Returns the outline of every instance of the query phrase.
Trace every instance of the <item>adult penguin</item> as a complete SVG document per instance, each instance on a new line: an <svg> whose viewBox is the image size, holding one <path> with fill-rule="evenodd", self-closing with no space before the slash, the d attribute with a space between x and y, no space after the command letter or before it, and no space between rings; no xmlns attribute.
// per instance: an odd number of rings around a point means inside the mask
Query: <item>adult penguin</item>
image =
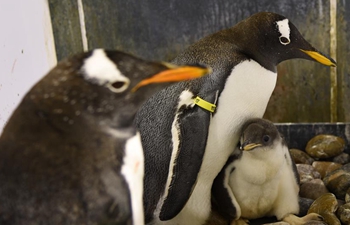
<svg viewBox="0 0 350 225"><path fill-rule="evenodd" d="M28 92L11 117L4 129L0 139L0 225L74 224L78 225L107 224L140 225L144 223L142 200L144 165L141 143L138 133L131 123L139 106L156 88L143 86L150 83L174 81L193 78L203 75L207 69L196 67L170 67L164 64L145 61L121 52L97 49L92 51L76 55L61 62Z"/></svg>
<svg viewBox="0 0 350 225"><path fill-rule="evenodd" d="M250 118L263 116L268 102L276 84L277 74L277 66L280 62L290 59L299 58L311 60L330 66L335 66L335 60L325 56L309 44L302 36L294 25L285 17L274 13L266 12L260 12L242 21L233 27L213 34L202 39L195 43L173 60L174 64L191 64L198 63L210 66L213 71L210 75L197 80L173 85L152 96L141 108L136 117L136 123L141 133L141 138L145 153L144 201L146 222L152 222L156 224L186 224L199 225L204 224L210 213L210 195L212 182L220 171L237 143L239 138L241 126Z"/></svg>

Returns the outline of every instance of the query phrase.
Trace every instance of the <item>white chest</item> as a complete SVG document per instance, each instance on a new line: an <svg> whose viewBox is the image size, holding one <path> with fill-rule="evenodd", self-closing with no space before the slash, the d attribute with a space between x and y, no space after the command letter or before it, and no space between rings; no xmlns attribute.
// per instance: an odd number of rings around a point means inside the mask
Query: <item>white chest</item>
<svg viewBox="0 0 350 225"><path fill-rule="evenodd" d="M212 165L218 167L215 169L210 166L201 166L204 169L208 168L215 176L219 172L226 161L229 155L234 149L237 143L241 127L246 120L255 117L262 117L266 109L268 102L275 87L277 78L277 74L262 67L256 61L245 61L235 67L228 78L224 89L219 97L217 110L210 123L207 145L203 162L203 165L207 162Z"/></svg>
<svg viewBox="0 0 350 225"><path fill-rule="evenodd" d="M123 164L121 169L121 173L124 177L128 185L130 194L133 222L134 225L144 225L144 213L142 201L143 189L144 167L144 158L140 134L137 132L135 136L127 140L125 148L125 155L123 159Z"/></svg>
<svg viewBox="0 0 350 225"><path fill-rule="evenodd" d="M208 133L208 139L200 171L198 175L196 185L188 201L182 211L168 224L185 224L190 221L194 224L203 224L209 215L211 208L211 202L210 204L212 182L223 167L230 154L231 154L238 141L241 126L247 120L253 117L262 117L275 86L277 78L277 74L262 67L255 61L245 61L235 67L226 82L224 89L219 97L217 110L215 114L211 120Z"/></svg>

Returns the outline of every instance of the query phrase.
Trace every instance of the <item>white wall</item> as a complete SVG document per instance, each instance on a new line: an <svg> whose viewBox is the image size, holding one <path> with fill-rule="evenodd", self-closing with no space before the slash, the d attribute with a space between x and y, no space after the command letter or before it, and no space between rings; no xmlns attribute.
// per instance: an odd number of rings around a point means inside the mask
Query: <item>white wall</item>
<svg viewBox="0 0 350 225"><path fill-rule="evenodd" d="M5 124L12 112L30 88L56 64L56 60L53 36L49 11L47 0L0 0L0 93L0 134Z"/></svg>

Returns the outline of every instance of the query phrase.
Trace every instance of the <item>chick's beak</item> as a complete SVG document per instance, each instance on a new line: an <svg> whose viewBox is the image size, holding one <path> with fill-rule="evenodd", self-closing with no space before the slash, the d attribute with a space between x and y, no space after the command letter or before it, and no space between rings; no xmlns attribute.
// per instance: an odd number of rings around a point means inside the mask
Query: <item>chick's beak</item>
<svg viewBox="0 0 350 225"><path fill-rule="evenodd" d="M180 81L189 80L201 77L211 72L212 71L208 68L193 66L184 66L180 67L170 68L155 75L150 78L145 79L138 83L131 91L133 92L137 91L140 87L145 86L149 84L155 83L176 82Z"/></svg>
<svg viewBox="0 0 350 225"><path fill-rule="evenodd" d="M242 145L241 143L240 150L248 151L252 150L257 147L262 146L261 144L255 143L250 143L246 141L245 143L244 141Z"/></svg>
<svg viewBox="0 0 350 225"><path fill-rule="evenodd" d="M310 50L305 50L301 49L299 50L305 53L313 59L318 62L325 65L329 66L336 67L336 63L332 58L324 56L324 55L319 52Z"/></svg>

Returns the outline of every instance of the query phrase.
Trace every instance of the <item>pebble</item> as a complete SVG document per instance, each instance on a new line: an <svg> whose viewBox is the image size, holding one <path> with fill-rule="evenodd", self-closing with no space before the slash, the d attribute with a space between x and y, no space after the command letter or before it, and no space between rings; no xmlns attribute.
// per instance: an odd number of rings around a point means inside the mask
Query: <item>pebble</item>
<svg viewBox="0 0 350 225"><path fill-rule="evenodd" d="M350 187L350 164L346 164L340 168L328 174L323 180L328 190L336 195L337 198L341 200L345 200L345 196L347 191Z"/></svg>
<svg viewBox="0 0 350 225"><path fill-rule="evenodd" d="M333 135L318 135L314 137L308 142L305 150L311 157L319 159L324 159L334 157L339 155L344 151L345 147L345 143L344 139L341 138Z"/></svg>
<svg viewBox="0 0 350 225"><path fill-rule="evenodd" d="M301 197L315 200L322 195L329 192L321 179L313 179L313 180L305 182L306 183L301 184L300 189L299 196Z"/></svg>
<svg viewBox="0 0 350 225"><path fill-rule="evenodd" d="M290 149L290 151L291 157L296 164L307 164L311 165L315 160L305 152L301 150L297 149Z"/></svg>
<svg viewBox="0 0 350 225"><path fill-rule="evenodd" d="M296 164L297 170L299 174L300 178L300 184L302 184L308 181L310 181L314 179L320 179L321 177L320 173L316 171L314 167L310 165L306 164Z"/></svg>
<svg viewBox="0 0 350 225"><path fill-rule="evenodd" d="M348 188L345 195L345 201L346 203L350 203L350 188Z"/></svg>
<svg viewBox="0 0 350 225"><path fill-rule="evenodd" d="M308 215L310 213L317 213L319 214L323 212L334 213L337 209L338 203L336 198L334 194L330 193L325 193L327 194L324 194L315 200L311 205L308 211Z"/></svg>
<svg viewBox="0 0 350 225"><path fill-rule="evenodd" d="M333 162L321 161L316 161L312 163L312 165L320 174L322 179L331 172L342 167L342 164L337 163Z"/></svg>
<svg viewBox="0 0 350 225"><path fill-rule="evenodd" d="M329 225L341 225L340 221L339 220L334 213L337 210L338 204L337 200L334 194L330 193L326 193L321 196L314 201L310 207L308 211L308 215L310 213L317 213L323 217L324 221L325 222Z"/></svg>
<svg viewBox="0 0 350 225"><path fill-rule="evenodd" d="M344 152L339 155L335 157L334 157L332 161L336 163L342 164L342 165L346 164L350 162L350 155L348 153L344 153Z"/></svg>
<svg viewBox="0 0 350 225"><path fill-rule="evenodd" d="M337 211L337 215L341 222L345 224L350 224L350 203L346 203L346 204L340 206Z"/></svg>
<svg viewBox="0 0 350 225"><path fill-rule="evenodd" d="M313 199L304 198L299 196L299 200L298 198L300 208L299 211L298 215L296 216L302 217L306 215L308 211L308 210L314 201Z"/></svg>

